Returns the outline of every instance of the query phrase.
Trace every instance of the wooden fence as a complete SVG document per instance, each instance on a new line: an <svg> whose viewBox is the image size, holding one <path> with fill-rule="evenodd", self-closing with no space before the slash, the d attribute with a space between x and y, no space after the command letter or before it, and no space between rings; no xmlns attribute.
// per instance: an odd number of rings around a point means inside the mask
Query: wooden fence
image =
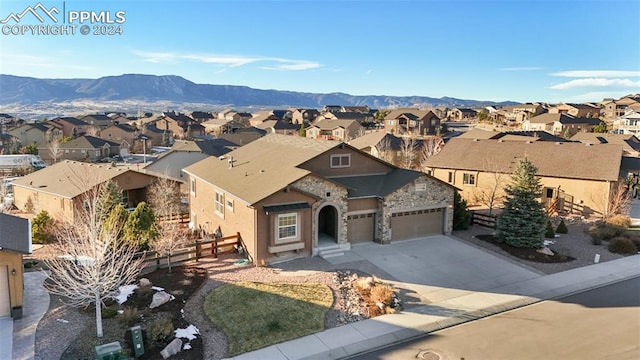
<svg viewBox="0 0 640 360"><path fill-rule="evenodd" d="M494 229L496 228L496 218L498 218L494 215L485 214L474 211L471 211L471 224L489 228Z"/></svg>
<svg viewBox="0 0 640 360"><path fill-rule="evenodd" d="M172 266L178 266L189 261L197 261L202 258L209 257L217 258L219 255L236 252L246 255L250 263L252 260L242 240L240 233L234 235L216 238L217 237L210 238L206 237L198 239L173 252L170 258ZM148 273L158 269L168 267L168 256L162 255L155 251L137 252L136 257L144 257L143 268L142 273Z"/></svg>

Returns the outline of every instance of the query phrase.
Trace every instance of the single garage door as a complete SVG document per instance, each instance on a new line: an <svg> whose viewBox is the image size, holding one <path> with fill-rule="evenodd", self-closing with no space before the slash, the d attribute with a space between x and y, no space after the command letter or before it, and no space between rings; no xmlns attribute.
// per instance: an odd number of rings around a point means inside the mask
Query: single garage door
<svg viewBox="0 0 640 360"><path fill-rule="evenodd" d="M10 297L9 291L8 276L8 266L0 266L0 317L10 316L11 312Z"/></svg>
<svg viewBox="0 0 640 360"><path fill-rule="evenodd" d="M348 235L348 242L353 243L370 242L374 240L375 232L375 213L370 213L366 214L350 215L347 217Z"/></svg>
<svg viewBox="0 0 640 360"><path fill-rule="evenodd" d="M443 224L444 208L432 209L410 211L393 213L391 219L392 241L396 241L412 239L435 235L441 235L443 232Z"/></svg>

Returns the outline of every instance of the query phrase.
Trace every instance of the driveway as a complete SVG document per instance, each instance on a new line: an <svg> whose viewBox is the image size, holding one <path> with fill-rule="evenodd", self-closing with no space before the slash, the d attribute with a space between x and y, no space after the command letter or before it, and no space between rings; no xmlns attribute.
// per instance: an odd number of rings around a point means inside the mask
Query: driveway
<svg viewBox="0 0 640 360"><path fill-rule="evenodd" d="M357 257L370 262L393 277L399 282L403 283L401 287L409 288L430 301L435 302L465 295L472 292L491 292L492 289L518 282L539 277L543 274L472 246L450 236L433 236L427 238L398 242L387 245L372 243L360 244L352 246L350 256L352 262ZM326 259L335 264L341 262L340 257Z"/></svg>

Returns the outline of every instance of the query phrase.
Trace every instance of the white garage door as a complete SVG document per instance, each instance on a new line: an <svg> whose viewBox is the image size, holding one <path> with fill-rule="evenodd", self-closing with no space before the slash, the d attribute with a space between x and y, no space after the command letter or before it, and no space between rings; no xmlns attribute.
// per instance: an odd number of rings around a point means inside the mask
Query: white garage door
<svg viewBox="0 0 640 360"><path fill-rule="evenodd" d="M353 243L370 242L374 240L375 232L375 213L370 213L366 214L350 215L347 217L348 235L348 242Z"/></svg>
<svg viewBox="0 0 640 360"><path fill-rule="evenodd" d="M8 270L7 266L0 266L0 317L10 316L11 310L9 289L8 276Z"/></svg>
<svg viewBox="0 0 640 360"><path fill-rule="evenodd" d="M392 241L396 241L412 239L436 235L441 235L443 231L444 208L432 209L408 211L404 212L393 213L391 219L392 236Z"/></svg>

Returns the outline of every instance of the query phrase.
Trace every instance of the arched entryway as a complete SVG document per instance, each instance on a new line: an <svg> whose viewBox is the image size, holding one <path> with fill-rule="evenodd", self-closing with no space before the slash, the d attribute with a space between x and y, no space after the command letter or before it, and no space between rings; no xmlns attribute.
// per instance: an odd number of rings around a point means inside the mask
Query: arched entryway
<svg viewBox="0 0 640 360"><path fill-rule="evenodd" d="M318 245L325 243L330 243L334 244L337 243L339 231L338 228L338 211L334 206L330 205L325 205L320 211L318 215Z"/></svg>

